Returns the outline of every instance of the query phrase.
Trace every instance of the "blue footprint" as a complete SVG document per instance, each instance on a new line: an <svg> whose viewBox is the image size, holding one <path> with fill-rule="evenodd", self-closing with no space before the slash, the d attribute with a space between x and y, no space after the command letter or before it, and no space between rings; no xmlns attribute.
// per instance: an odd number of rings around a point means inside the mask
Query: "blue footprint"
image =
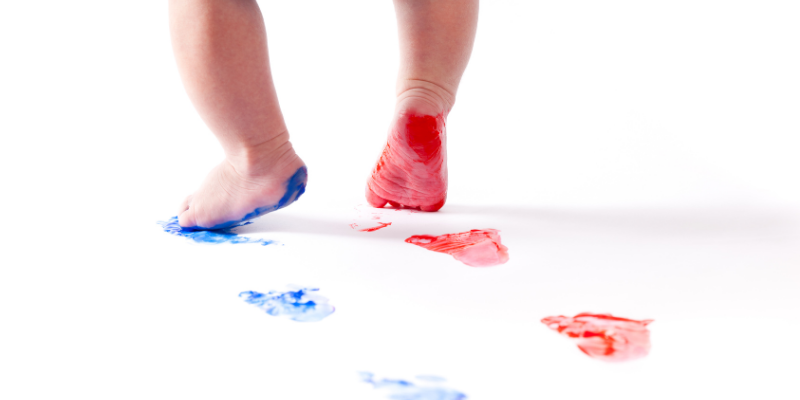
<svg viewBox="0 0 800 400"><path fill-rule="evenodd" d="M198 243L208 243L212 244L229 243L235 244L246 243L257 243L264 246L276 243L275 241L260 239L249 238L232 232L235 227L251 224L248 222L223 229L215 230L199 230L191 228L184 228L179 225L177 216L173 216L167 221L158 221L157 223L162 226L163 230L168 233L178 236L188 238Z"/></svg>
<svg viewBox="0 0 800 400"><path fill-rule="evenodd" d="M376 380L373 373L367 372L360 372L359 374L362 381L366 383L372 384L375 389L388 389L389 393L388 398L394 400L463 400L468 399L466 395L462 393L448 388L433 386L420 386L405 380L385 379ZM442 382L444 379L432 376L419 376L417 379L429 382Z"/></svg>
<svg viewBox="0 0 800 400"><path fill-rule="evenodd" d="M328 299L315 293L310 293L320 290L317 288L300 288L295 290L290 290L285 292L271 291L264 293L253 291L247 291L239 293L239 297L244 298L245 302L255 305L262 309L268 314L274 316L287 316L294 321L303 322L317 322L332 314L336 309L328 303Z"/></svg>

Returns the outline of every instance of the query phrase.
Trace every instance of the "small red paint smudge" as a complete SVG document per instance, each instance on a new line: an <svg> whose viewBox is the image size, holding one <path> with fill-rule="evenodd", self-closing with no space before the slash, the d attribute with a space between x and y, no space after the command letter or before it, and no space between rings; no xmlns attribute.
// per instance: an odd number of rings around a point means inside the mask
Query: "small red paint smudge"
<svg viewBox="0 0 800 400"><path fill-rule="evenodd" d="M420 235L409 237L405 242L417 245L429 250L452 255L457 260L467 265L475 267L488 267L506 263L509 259L508 248L501 244L500 231L493 229L484 229L438 236Z"/></svg>
<svg viewBox="0 0 800 400"><path fill-rule="evenodd" d="M355 229L358 225L359 224L353 223L349 225L352 229Z"/></svg>
<svg viewBox="0 0 800 400"><path fill-rule="evenodd" d="M391 222L386 223L380 222L378 222L379 226L368 228L362 229L358 231L365 232L371 232L376 231L380 229L384 228L392 224Z"/></svg>
<svg viewBox="0 0 800 400"><path fill-rule="evenodd" d="M609 314L601 314L581 313L574 317L556 316L543 318L541 322L550 328L576 341L578 348L590 357L612 362L632 360L646 356L650 349L650 333L646 326L654 320L634 320L616 317Z"/></svg>

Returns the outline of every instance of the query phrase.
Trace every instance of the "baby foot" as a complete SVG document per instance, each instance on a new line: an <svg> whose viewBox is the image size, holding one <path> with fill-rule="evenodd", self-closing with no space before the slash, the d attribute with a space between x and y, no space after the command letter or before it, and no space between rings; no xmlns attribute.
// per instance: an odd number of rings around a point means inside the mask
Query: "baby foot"
<svg viewBox="0 0 800 400"><path fill-rule="evenodd" d="M387 143L374 170L368 179L365 198L372 207L383 208L387 203L396 208L413 208L431 212L439 210L445 203L447 190L446 140L445 123L446 114L442 111L437 115L426 114L412 109L399 112L389 133Z"/></svg>
<svg viewBox="0 0 800 400"><path fill-rule="evenodd" d="M281 163L270 163L251 166L238 165L226 159L211 171L199 189L185 200L179 211L178 223L181 227L202 230L212 230L228 228L257 217L284 207L296 201L304 192L307 179L307 170L302 160L291 151L290 157L283 154Z"/></svg>

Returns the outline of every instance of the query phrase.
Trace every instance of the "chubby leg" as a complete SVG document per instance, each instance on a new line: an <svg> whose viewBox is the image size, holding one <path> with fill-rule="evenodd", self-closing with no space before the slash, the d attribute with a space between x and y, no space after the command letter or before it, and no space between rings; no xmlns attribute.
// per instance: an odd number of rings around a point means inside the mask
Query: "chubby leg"
<svg viewBox="0 0 800 400"><path fill-rule="evenodd" d="M429 211L437 211L445 203L447 188L446 144L446 118L454 104L459 83L469 60L477 27L478 11L478 0L395 0L400 46L400 65L398 77L395 116L390 128L387 144L367 183L366 198L373 207L383 207L388 203L395 207L409 207Z"/></svg>
<svg viewBox="0 0 800 400"><path fill-rule="evenodd" d="M269 66L266 32L260 10L255 0L169 0L170 28L174 53L185 89L196 109L223 147L225 155L224 161L211 171L199 189L185 200L179 210L180 226L202 229L224 228L290 204L305 190L306 170L303 162L294 152L279 105Z"/></svg>

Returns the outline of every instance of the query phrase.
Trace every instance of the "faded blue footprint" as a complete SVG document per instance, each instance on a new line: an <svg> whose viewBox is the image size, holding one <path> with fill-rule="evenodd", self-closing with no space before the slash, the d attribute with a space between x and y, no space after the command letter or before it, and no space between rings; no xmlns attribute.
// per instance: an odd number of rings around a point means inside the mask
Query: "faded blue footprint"
<svg viewBox="0 0 800 400"><path fill-rule="evenodd" d="M290 290L285 292L271 291L264 293L253 291L240 292L239 297L243 297L245 302L255 305L262 309L268 314L274 316L286 316L295 321L304 322L315 322L323 319L333 313L335 309L332 305L328 304L328 299L318 294L312 292L318 291L318 288L299 288L296 290Z"/></svg>
<svg viewBox="0 0 800 400"><path fill-rule="evenodd" d="M164 231L173 235L187 238L199 243L208 243L212 244L229 243L235 244L248 243L256 243L264 246L276 243L275 241L245 237L232 232L234 228L252 223L248 222L222 229L210 231L208 230L199 230L191 228L184 228L179 225L177 216L173 216L167 221L158 221L157 223L162 226Z"/></svg>
<svg viewBox="0 0 800 400"><path fill-rule="evenodd" d="M462 393L448 388L433 386L420 386L405 380L385 379L376 380L373 373L367 372L359 372L360 378L365 383L372 384L375 389L387 389L389 394L388 398L394 400L461 400L468 399L466 395ZM425 375L427 376L418 376L417 379L429 382L444 382L443 378Z"/></svg>

